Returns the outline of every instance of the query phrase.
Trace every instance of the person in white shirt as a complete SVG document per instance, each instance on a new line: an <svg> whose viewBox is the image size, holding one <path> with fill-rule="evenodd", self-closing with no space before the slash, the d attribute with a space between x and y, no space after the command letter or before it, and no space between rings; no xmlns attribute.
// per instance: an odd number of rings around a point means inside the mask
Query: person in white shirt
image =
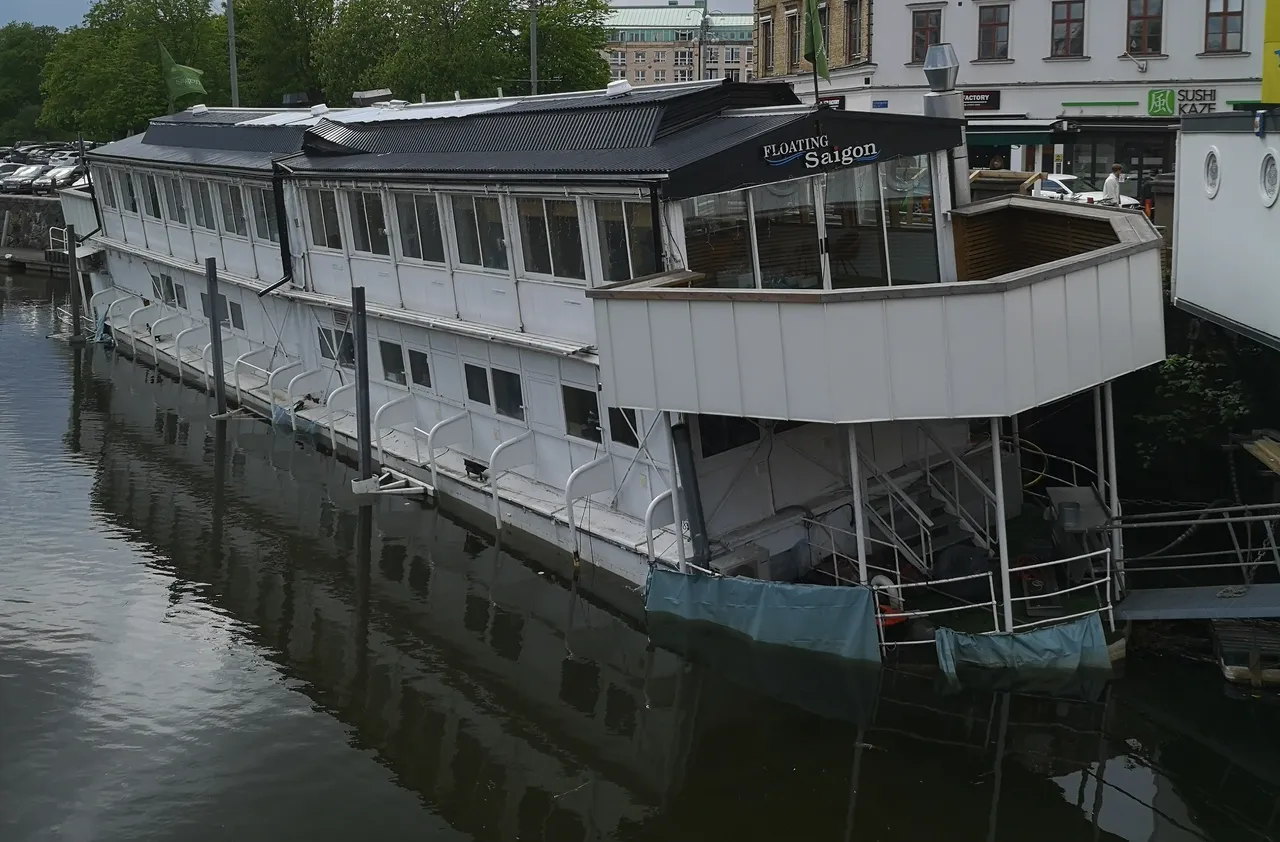
<svg viewBox="0 0 1280 842"><path fill-rule="evenodd" d="M1103 194L1102 201L1107 202L1113 202L1119 206L1120 200L1120 184L1122 177L1123 169L1122 164L1116 163L1112 165L1112 171L1105 181L1103 188Z"/></svg>

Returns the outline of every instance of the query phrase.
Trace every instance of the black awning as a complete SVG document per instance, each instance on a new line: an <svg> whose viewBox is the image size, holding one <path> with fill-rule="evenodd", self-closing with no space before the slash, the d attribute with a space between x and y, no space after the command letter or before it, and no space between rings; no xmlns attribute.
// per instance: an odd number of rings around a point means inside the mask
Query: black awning
<svg viewBox="0 0 1280 842"><path fill-rule="evenodd" d="M794 117L781 126L744 138L741 142L712 154L700 155L671 170L670 178L663 188L664 198L677 199L723 192L906 156L926 154L959 146L964 121L917 116L820 108ZM720 121L747 120L752 117L724 116Z"/></svg>

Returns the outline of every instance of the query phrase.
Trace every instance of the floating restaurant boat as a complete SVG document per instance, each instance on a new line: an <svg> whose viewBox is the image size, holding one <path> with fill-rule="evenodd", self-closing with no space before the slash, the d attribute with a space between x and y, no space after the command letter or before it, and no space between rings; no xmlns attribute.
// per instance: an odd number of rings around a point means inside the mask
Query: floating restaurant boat
<svg viewBox="0 0 1280 842"><path fill-rule="evenodd" d="M153 120L145 133L91 151L92 189L61 192L68 221L87 233L78 250L86 311L120 348L202 384L212 379L211 329L223 336L227 390L239 407L349 452L356 450L356 355L370 359L372 435L385 489L452 499L641 589L663 575L785 586L802 602L832 584L866 602L872 640L910 618L971 616L1002 632L1094 614L1109 605L1118 532L1100 530L1117 506L1110 382L1165 358L1158 234L1142 214L1015 196L956 206L965 173L953 171L951 150L964 144L960 120L804 106L786 84L705 82L530 97L269 111L197 107ZM1005 527L1024 502L1017 414L1090 390L1096 400L1100 467L1055 484L1054 511L1070 529L1094 517L1094 543L1051 561L1058 592L1100 591L1086 610L1022 616L1045 593L1013 590L1033 569L1016 572ZM368 296L368 348L356 349L350 319L354 286ZM916 609L918 592L966 593L958 607ZM206 293L205 260L216 260L216 301Z"/></svg>

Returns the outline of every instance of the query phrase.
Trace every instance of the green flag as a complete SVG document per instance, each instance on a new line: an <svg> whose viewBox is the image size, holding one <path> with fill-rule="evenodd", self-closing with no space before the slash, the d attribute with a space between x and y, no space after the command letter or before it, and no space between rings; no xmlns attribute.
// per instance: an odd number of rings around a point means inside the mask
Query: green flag
<svg viewBox="0 0 1280 842"><path fill-rule="evenodd" d="M162 43L160 45L161 62L170 100L175 101L188 94L203 94L207 93L201 82L203 71L195 68L177 64Z"/></svg>
<svg viewBox="0 0 1280 842"><path fill-rule="evenodd" d="M805 22L804 59L812 64L816 75L830 81L823 30L818 8L818 0L805 0Z"/></svg>

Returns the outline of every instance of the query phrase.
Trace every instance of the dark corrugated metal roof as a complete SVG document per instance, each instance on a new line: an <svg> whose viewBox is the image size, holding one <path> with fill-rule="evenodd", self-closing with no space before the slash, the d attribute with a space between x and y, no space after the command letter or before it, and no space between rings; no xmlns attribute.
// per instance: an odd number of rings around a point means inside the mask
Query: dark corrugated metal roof
<svg viewBox="0 0 1280 842"><path fill-rule="evenodd" d="M90 150L88 154L90 161L132 161L152 163L162 167L195 167L249 171L270 171L273 159L281 157L280 153L192 148L148 145L143 142L145 136L140 135Z"/></svg>
<svg viewBox="0 0 1280 842"><path fill-rule="evenodd" d="M216 108L200 113L184 111L169 115L164 115L153 119L151 123L200 124L231 125L285 111L296 110L301 116L309 113L309 109L248 109Z"/></svg>
<svg viewBox="0 0 1280 842"><path fill-rule="evenodd" d="M248 126L196 124L152 123L145 134L143 143L149 146L161 146L233 151L287 153L296 152L301 149L304 128L293 126Z"/></svg>

